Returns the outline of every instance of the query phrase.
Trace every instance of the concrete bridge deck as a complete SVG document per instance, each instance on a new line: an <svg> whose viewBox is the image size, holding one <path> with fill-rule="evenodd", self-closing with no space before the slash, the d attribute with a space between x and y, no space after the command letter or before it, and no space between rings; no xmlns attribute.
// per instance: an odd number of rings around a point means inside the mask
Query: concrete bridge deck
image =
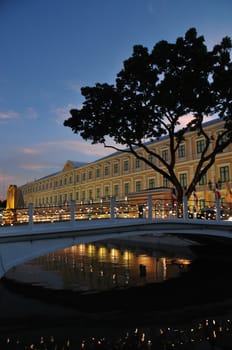
<svg viewBox="0 0 232 350"><path fill-rule="evenodd" d="M181 234L194 234L211 235L232 238L232 221L214 220L186 219L147 219L142 218L138 219L111 219L89 220L84 220L72 222L68 221L51 223L39 223L30 225L0 226L0 243L14 241L21 239L31 240L46 239L56 236L57 237L66 237L70 235L77 235L81 236L102 234L106 235L128 233L132 231L137 231L132 233L139 235L143 231L151 230L155 234L163 233L176 234L181 230Z"/></svg>

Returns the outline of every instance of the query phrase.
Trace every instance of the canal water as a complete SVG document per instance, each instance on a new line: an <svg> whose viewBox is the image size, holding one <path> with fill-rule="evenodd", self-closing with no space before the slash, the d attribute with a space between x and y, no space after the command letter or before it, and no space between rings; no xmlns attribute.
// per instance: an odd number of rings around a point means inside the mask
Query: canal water
<svg viewBox="0 0 232 350"><path fill-rule="evenodd" d="M136 349L154 349L158 350L177 349L193 350L204 349L232 349L232 304L231 300L232 292L229 282L232 261L227 247L223 246L219 249L217 244L210 248L210 253L197 244L185 240L169 239L157 240L151 235L134 239L114 240L105 242L77 245L39 257L11 269L0 282L0 349Z"/></svg>

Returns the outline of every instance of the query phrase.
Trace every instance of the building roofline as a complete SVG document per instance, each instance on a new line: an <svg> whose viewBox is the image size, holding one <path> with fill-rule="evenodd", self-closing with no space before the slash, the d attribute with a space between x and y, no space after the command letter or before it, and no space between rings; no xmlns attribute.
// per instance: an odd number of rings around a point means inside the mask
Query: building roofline
<svg viewBox="0 0 232 350"><path fill-rule="evenodd" d="M65 165L69 162L71 162L73 166L73 169L85 167L87 165L89 165L97 163L116 156L122 154L122 151L116 151L108 155L98 159L91 162L84 162L67 160L61 170L51 174L46 175L40 178L30 182L28 183L33 183L38 182L47 178L55 176L60 174L65 171L64 170ZM202 126L207 127L224 121L218 118L204 122ZM161 137L157 140L155 140L144 142L145 145L149 145L153 144L158 143L169 138L170 137L166 135L162 137ZM20 186L18 187L22 187L29 184L27 183ZM125 153L127 149L129 153L129 148L125 148ZM141 148L139 147L134 147L137 148Z"/></svg>

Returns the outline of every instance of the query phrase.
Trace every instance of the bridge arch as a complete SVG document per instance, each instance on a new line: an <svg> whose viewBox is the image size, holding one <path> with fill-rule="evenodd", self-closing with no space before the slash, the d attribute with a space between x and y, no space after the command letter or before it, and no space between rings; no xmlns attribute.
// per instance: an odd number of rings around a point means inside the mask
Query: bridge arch
<svg viewBox="0 0 232 350"><path fill-rule="evenodd" d="M70 247L74 245L90 243L91 242L95 242L106 239L114 238L117 236L117 232L113 234L107 234L97 235L81 236L61 237L45 239L31 240L23 240L16 242L6 242L0 244L0 280L8 270L13 267L35 258L58 250L63 249ZM131 235L136 233L130 233L126 232L120 237Z"/></svg>
<svg viewBox="0 0 232 350"><path fill-rule="evenodd" d="M45 254L61 249L67 248L74 245L99 241L114 238L139 235L151 233L156 236L169 235L183 236L188 237L205 235L232 239L232 222L205 222L202 220L194 220L174 219L167 220L157 219L153 220L139 219L123 221L115 219L116 220L110 220L98 222L86 222L81 225L78 224L71 226L67 224L43 225L36 227L20 228L10 227L4 230L0 230L0 279L11 268L24 262Z"/></svg>

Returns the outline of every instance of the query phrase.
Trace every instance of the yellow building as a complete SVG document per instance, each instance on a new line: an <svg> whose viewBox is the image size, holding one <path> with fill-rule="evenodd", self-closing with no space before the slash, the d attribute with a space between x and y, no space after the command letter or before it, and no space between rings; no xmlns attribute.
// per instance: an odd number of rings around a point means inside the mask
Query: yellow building
<svg viewBox="0 0 232 350"><path fill-rule="evenodd" d="M53 206L61 204L69 204L73 199L77 204L81 203L98 202L107 200L114 196L116 200L125 200L130 193L163 187L172 187L163 176L156 172L143 162L138 160L131 154L127 153L115 152L110 155L93 162L86 164L68 160L61 171L47 176L26 184L19 187L22 192L25 206L31 203L36 207L41 206ZM232 202L231 187L232 161L232 145L229 145L223 152L217 155L215 163L197 186L196 190L198 198L198 204L200 208L215 200L214 185L217 182L220 188L221 198L222 203L227 203L228 205ZM200 157L203 145L203 138L193 132L189 132L187 137L181 146L175 170L178 175L183 187L190 183L196 166ZM167 143L167 138L164 137L157 141L149 143L148 147L158 150L163 158L165 156L168 158L169 149ZM205 124L207 131L212 137L221 131L224 124L216 119Z"/></svg>

